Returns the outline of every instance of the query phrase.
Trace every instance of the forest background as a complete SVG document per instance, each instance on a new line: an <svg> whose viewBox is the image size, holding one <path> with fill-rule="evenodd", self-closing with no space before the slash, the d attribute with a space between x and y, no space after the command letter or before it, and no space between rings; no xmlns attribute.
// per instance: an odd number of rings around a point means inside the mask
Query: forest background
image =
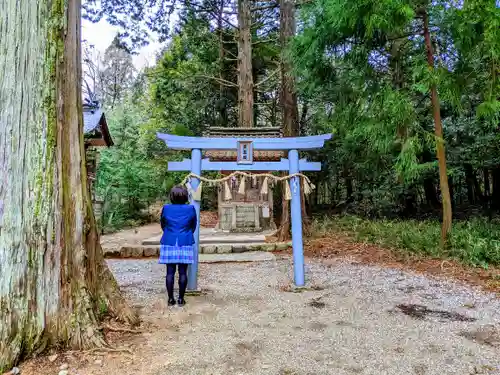
<svg viewBox="0 0 500 375"><path fill-rule="evenodd" d="M169 151L156 137L156 132L200 136L211 126L282 126L285 136L334 133L333 139L324 149L306 156L323 162L322 172L309 175L317 188L308 201L307 210L312 222L312 235L332 229L346 231L363 240L433 256L450 256L472 265L500 265L500 133L500 5L493 0L438 1L402 0L320 0L306 1L196 0L147 11L135 3L128 7L97 8L92 0L84 5L84 16L95 21L103 18L127 31L119 34L103 55L84 42L84 98L103 103L115 146L101 152L96 188L105 205L100 228L106 232L143 223L150 219L149 207L165 200L170 187L181 180L184 175L166 172L167 161L185 158L182 153ZM154 65L137 72L132 63L133 52L147 41L153 31L164 43ZM204 210L216 210L216 191L205 189L202 205ZM274 211L281 213L280 198Z"/></svg>
<svg viewBox="0 0 500 375"><path fill-rule="evenodd" d="M121 292L102 252L85 171L81 95L104 106L115 145L102 151L96 189L104 204L101 232L139 225L152 218L151 207L166 201L168 189L185 175L167 172L167 162L188 156L168 150L156 137L157 132L201 136L212 126L241 127L279 126L284 137L334 133L333 139L322 150L302 156L323 162L322 171L310 175L317 188L305 206L306 252L325 249L332 255L348 253L344 235L387 246L412 264L427 268L418 255L424 255L442 271L458 263L442 260L449 257L474 267L454 267L462 274L472 273L498 287L500 213L500 4L498 0L431 1L425 0L92 0L30 1L7 0L0 14L0 193L0 333L0 374L27 356L50 347L81 349L109 348L101 324L105 317L135 327L141 319ZM102 56L88 43L81 50L81 15L92 22L105 21L121 30ZM153 66L136 71L131 57L154 36L163 46ZM289 207L275 189L280 240L289 237ZM204 190L203 210L215 210L215 190ZM380 249L353 242L350 247L357 251L362 247L375 259Z"/></svg>

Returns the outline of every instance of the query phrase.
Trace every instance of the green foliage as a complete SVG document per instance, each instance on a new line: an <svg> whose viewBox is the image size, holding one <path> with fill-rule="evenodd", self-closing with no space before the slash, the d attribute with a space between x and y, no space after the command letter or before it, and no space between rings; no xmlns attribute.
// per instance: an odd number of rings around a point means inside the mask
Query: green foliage
<svg viewBox="0 0 500 375"><path fill-rule="evenodd" d="M279 13L276 8L254 13L252 30L256 125L275 126L280 124L278 59L291 53L298 87L299 115L302 135L332 132L334 137L325 148L307 157L323 161L323 171L311 175L319 189L311 201L314 209L346 211L367 217L404 218L422 216L436 217L439 213L440 199L436 143L445 142L454 209L458 216L463 211L473 216L477 214L476 205L493 216L500 208L500 105L499 66L500 46L499 9L492 0L471 0L461 4L444 1L424 2L417 0L313 0L300 6L297 35L289 51L280 51L278 40ZM129 99L122 102L112 118L114 138L123 136L124 142L102 153L99 192L107 197L106 222L115 223L141 219L140 213L149 202L164 198L168 187L180 180L183 174L166 174L166 161L187 158L186 153L169 151L156 138L157 132L200 136L210 126L237 126L237 31L229 25L235 19L228 8L221 24L216 16L218 8L216 3L199 0L182 4L177 24L155 66L143 72L129 90ZM429 91L432 84L438 87L445 140L436 139ZM430 19L435 66L429 69L422 32L424 11ZM439 241L431 236L419 247L432 254ZM477 262L489 257L481 250L472 250L479 255ZM478 225L474 226L459 233L474 233ZM468 242L457 234L453 241ZM410 247L411 237L403 241ZM104 9L106 14L117 9Z"/></svg>
<svg viewBox="0 0 500 375"><path fill-rule="evenodd" d="M469 265L485 267L500 265L500 222L478 218L468 221L457 222L452 231L450 239L450 247L446 250L442 250L439 245L440 233L440 222L431 220L426 221L406 220L368 220L353 216L339 216L335 217L325 217L315 220L314 227L318 235L329 233L333 230L347 232L359 241L364 241L393 249L407 251L414 254L429 256L437 258L453 258Z"/></svg>
<svg viewBox="0 0 500 375"><path fill-rule="evenodd" d="M157 131L180 135L201 135L208 125L220 124L221 117L218 111L219 101L226 96L227 102L231 101L227 89L221 97L219 84L212 78L219 74L215 71L218 51L215 36L211 33L209 21L189 17L182 27L182 32L174 36L157 61L157 64L141 73L127 91L127 97L107 116L111 134L115 142L114 146L101 152L101 156L97 181L97 194L105 200L102 226L107 230L119 229L124 226L136 225L149 219L146 208L157 201L165 201L172 186L181 181L185 173L166 173L168 160L181 160L189 155L185 152L168 150L163 142L157 139ZM215 191L206 190L207 203L213 204Z"/></svg>
<svg viewBox="0 0 500 375"><path fill-rule="evenodd" d="M330 131L336 134L330 148L322 151L325 161L326 171L319 176L318 182L339 187L325 202L345 207L346 202L358 214L383 216L414 215L420 211L435 208L439 198L436 192L438 167L435 156L435 144L442 141L435 138L429 94L431 85L437 85L440 99L448 163L455 201L462 201L462 195L471 190L471 181L476 180L479 186L483 183L477 173L464 184L465 169L470 165L483 169L498 168L499 135L496 129L500 121L500 87L498 82L500 41L499 28L500 10L493 1L467 1L464 6L442 1L428 3L414 0L316 0L301 8L301 29L294 42L293 51L301 96L312 104L311 131L316 132ZM429 69L422 34L423 26L421 14L426 11L431 22L435 64L434 69ZM481 187L487 195L487 186Z"/></svg>
<svg viewBox="0 0 500 375"><path fill-rule="evenodd" d="M100 321L102 321L109 313L108 302L103 299L99 299L98 304L98 316Z"/></svg>
<svg viewBox="0 0 500 375"><path fill-rule="evenodd" d="M109 230L139 223L147 219L145 211L152 202L165 197L167 191L174 183L174 176L164 173L166 161L152 159L147 156L144 149L141 145L142 128L146 120L141 114L139 110L128 102L108 114L108 122L115 146L101 151L97 180L96 192L104 201L104 210L102 220L102 225Z"/></svg>
<svg viewBox="0 0 500 375"><path fill-rule="evenodd" d="M201 135L206 125L215 123L215 112L216 88L211 81L203 78L212 74L202 60L204 56L192 55L189 43L194 43L184 36L176 36L172 40L168 48L158 61L157 65L146 73L152 83L150 87L150 105L153 109L151 126L167 130L180 135ZM208 33L209 29L203 32Z"/></svg>

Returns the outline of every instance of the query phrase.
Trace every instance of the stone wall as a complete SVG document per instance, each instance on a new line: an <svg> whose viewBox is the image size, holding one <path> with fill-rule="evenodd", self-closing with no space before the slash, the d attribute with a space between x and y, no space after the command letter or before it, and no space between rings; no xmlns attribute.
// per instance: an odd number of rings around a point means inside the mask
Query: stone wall
<svg viewBox="0 0 500 375"><path fill-rule="evenodd" d="M236 227L241 229L254 228L256 227L255 223L256 217L256 211L254 205L236 205Z"/></svg>
<svg viewBox="0 0 500 375"><path fill-rule="evenodd" d="M281 243L245 244L240 245L222 244L215 245L205 244L200 246L199 251L200 254L219 254L240 253L252 251L263 251L265 252L286 251L292 247L291 242L284 242ZM119 248L103 248L105 258L141 258L158 257L160 246L158 245L126 245Z"/></svg>
<svg viewBox="0 0 500 375"><path fill-rule="evenodd" d="M231 200L224 200L225 195L225 185L221 185L219 190L218 211L220 219L218 228L225 231L240 232L255 232L265 230L276 230L273 215L272 186L268 187L269 194L262 195L261 190L264 177L258 177L257 179L247 178L246 183L245 194L238 193L240 181L235 180L229 181L229 187L231 191Z"/></svg>

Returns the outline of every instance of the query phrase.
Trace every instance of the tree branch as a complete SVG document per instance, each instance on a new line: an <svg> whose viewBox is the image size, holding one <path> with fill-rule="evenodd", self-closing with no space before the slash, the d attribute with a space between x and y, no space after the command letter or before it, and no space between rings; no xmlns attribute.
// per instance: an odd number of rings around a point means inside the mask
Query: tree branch
<svg viewBox="0 0 500 375"><path fill-rule="evenodd" d="M251 10L252 12L257 11L267 10L270 9L274 9L278 7L278 3L272 3L272 4L264 6L251 8Z"/></svg>
<svg viewBox="0 0 500 375"><path fill-rule="evenodd" d="M297 8L299 7L313 2L315 0L301 0L303 1L298 1L295 3L295 7Z"/></svg>
<svg viewBox="0 0 500 375"><path fill-rule="evenodd" d="M198 9L192 9L193 11L197 13L201 13L203 12L208 13L215 18L218 18L219 14L218 12L221 10L214 8L201 7L203 6L196 4L190 4L191 7L195 7ZM221 18L222 22L223 21L230 26L236 29L238 28L238 27L226 19L225 18ZM223 11L222 13L224 14L228 14L230 15L235 13L233 12L227 12Z"/></svg>
<svg viewBox="0 0 500 375"><path fill-rule="evenodd" d="M264 43L268 43L275 42L279 39L277 38L269 38L271 39L259 40L251 43L254 45Z"/></svg>
<svg viewBox="0 0 500 375"><path fill-rule="evenodd" d="M222 21L229 25L230 26L236 29L238 29L238 26L235 25L224 18L222 18ZM214 17L218 15L214 13L212 13L212 17L213 15Z"/></svg>
<svg viewBox="0 0 500 375"><path fill-rule="evenodd" d="M395 41L401 39L406 39L412 36L423 35L423 33L421 32L414 31L406 34L389 38L385 39L388 41Z"/></svg>
<svg viewBox="0 0 500 375"><path fill-rule="evenodd" d="M238 85L234 83L221 78L211 76L201 75L196 76L199 78L203 78L217 81L219 83L229 87L238 87Z"/></svg>
<svg viewBox="0 0 500 375"><path fill-rule="evenodd" d="M271 73L265 78L261 81L255 84L254 86L257 87L263 84L275 76L280 72L280 69L276 69L275 71Z"/></svg>
<svg viewBox="0 0 500 375"><path fill-rule="evenodd" d="M272 26L278 27L278 24L276 20L271 20L267 22L255 21L257 22L252 22L251 26L253 29L258 28L272 28Z"/></svg>

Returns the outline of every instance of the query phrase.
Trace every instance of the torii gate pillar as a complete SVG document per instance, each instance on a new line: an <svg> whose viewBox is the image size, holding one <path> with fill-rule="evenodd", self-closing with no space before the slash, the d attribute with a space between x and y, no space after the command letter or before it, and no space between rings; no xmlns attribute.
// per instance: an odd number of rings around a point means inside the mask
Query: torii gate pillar
<svg viewBox="0 0 500 375"><path fill-rule="evenodd" d="M300 287L305 285L305 276L303 246L303 234L302 219L300 177L293 177L290 182L291 198L291 226L292 238L293 256L294 278L295 285ZM297 173L299 173L299 154L297 150L290 150L288 154L289 163L290 163L289 171L290 175Z"/></svg>
<svg viewBox="0 0 500 375"><path fill-rule="evenodd" d="M191 196L190 202L195 208L197 219L197 225L196 230L194 234L195 244L194 248L195 248L193 259L193 263L188 266L188 282L187 289L193 291L197 290L198 261L199 253L200 224L200 201L193 200ZM191 173L201 176L202 164L202 153L200 149L192 149L191 154ZM200 181L196 178L192 178L190 184L195 191L198 188Z"/></svg>

